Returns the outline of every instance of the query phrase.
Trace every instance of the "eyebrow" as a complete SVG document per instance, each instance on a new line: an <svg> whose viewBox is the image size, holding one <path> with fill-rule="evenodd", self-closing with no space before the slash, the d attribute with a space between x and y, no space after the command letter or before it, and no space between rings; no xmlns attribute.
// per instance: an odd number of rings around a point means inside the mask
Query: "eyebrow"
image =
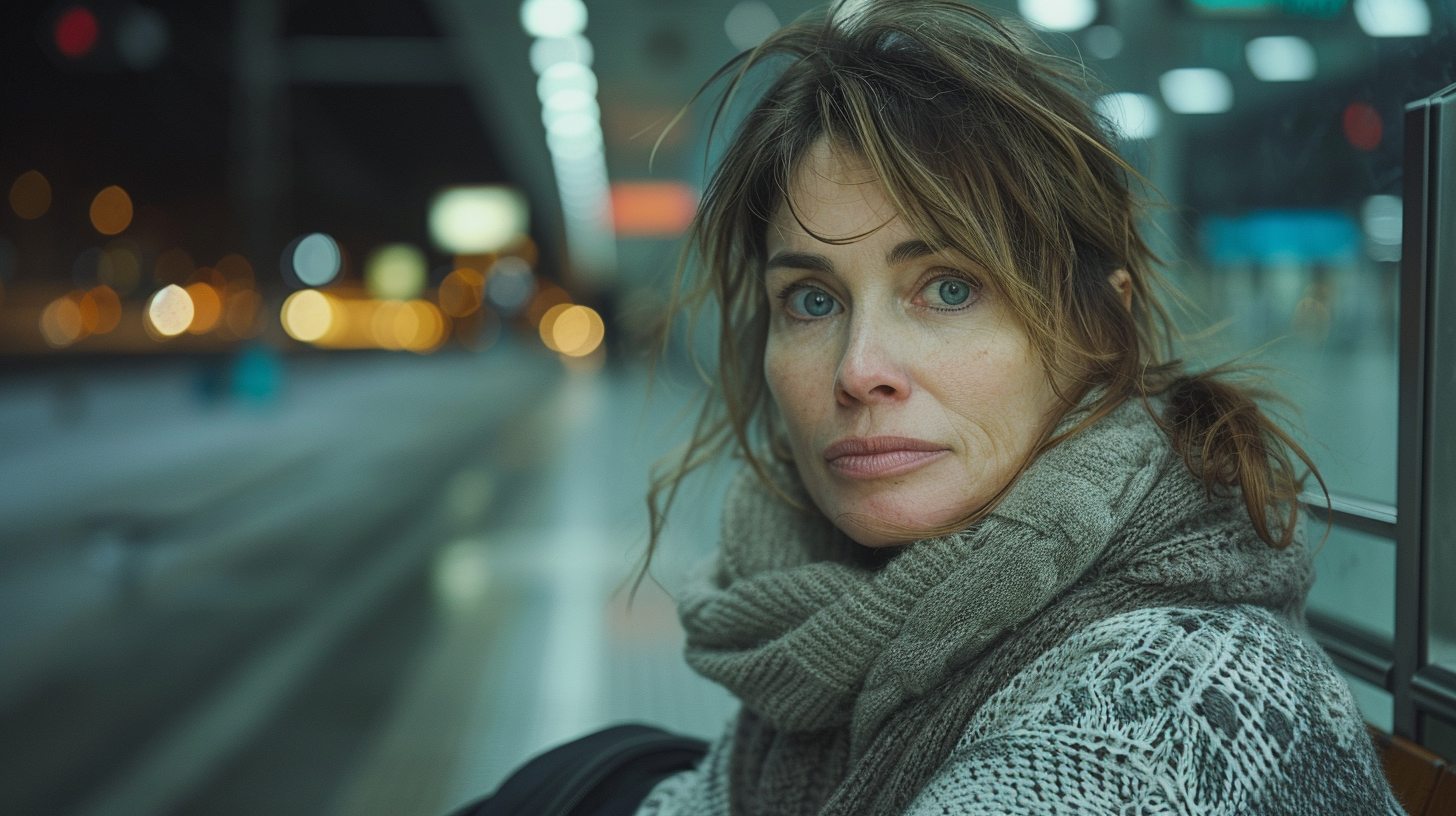
<svg viewBox="0 0 1456 816"><path fill-rule="evenodd" d="M830 274L834 271L832 262L826 257L817 253L796 251L783 251L774 254L767 262L766 269L783 268L807 270ZM900 242L886 254L886 265L894 266L938 253L927 241L917 239Z"/></svg>

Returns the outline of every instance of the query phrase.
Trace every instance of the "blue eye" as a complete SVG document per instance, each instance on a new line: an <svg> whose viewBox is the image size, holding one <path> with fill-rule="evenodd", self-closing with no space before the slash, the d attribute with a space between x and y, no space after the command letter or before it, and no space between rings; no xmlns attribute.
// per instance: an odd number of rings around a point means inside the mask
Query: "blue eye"
<svg viewBox="0 0 1456 816"><path fill-rule="evenodd" d="M973 285L968 281L961 278L951 277L940 279L931 283L926 290L932 305L941 308L962 306L969 301L973 293Z"/></svg>
<svg viewBox="0 0 1456 816"><path fill-rule="evenodd" d="M839 305L834 298L822 290L811 287L803 287L791 293L788 297L788 302L790 310L798 315L811 318L825 317L835 312Z"/></svg>

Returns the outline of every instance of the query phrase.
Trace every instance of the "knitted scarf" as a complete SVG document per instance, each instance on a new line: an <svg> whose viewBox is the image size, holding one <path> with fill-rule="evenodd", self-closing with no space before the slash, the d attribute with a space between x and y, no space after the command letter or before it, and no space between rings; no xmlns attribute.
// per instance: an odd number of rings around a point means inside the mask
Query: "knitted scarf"
<svg viewBox="0 0 1456 816"><path fill-rule="evenodd" d="M1030 465L991 514L966 531L875 552L853 543L820 514L793 510L746 471L733 485L726 504L720 552L681 594L679 612L688 637L685 657L696 671L730 689L741 701L729 762L729 787L734 815L889 814L902 812L955 746L975 710L1025 666L1080 628L1120 612L1152 606L1208 606L1249 603L1271 608L1300 626L1313 569L1302 537L1284 551L1271 548L1254 534L1240 496L1211 496L1190 473L1141 402L1134 399L1045 453ZM1085 417L1085 407L1063 419L1059 432ZM799 484L790 473L783 485Z"/></svg>

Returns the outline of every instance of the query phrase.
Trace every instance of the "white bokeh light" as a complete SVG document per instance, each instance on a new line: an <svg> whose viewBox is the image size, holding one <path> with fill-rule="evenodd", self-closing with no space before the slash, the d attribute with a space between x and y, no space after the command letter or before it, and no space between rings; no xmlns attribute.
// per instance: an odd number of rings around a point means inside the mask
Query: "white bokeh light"
<svg viewBox="0 0 1456 816"><path fill-rule="evenodd" d="M528 230L528 206L524 197L518 190L501 186L451 187L435 197L429 209L429 226L432 238L442 250L462 254L494 252L508 245Z"/></svg>
<svg viewBox="0 0 1456 816"><path fill-rule="evenodd" d="M724 27L728 38L735 48L740 51L748 50L757 46L778 29L781 24L773 10L765 3L760 0L744 0L733 7L725 18Z"/></svg>
<svg viewBox="0 0 1456 816"><path fill-rule="evenodd" d="M1354 0L1353 9L1357 22L1362 30L1371 37L1412 37L1429 35L1431 26L1431 13L1424 0Z"/></svg>
<svg viewBox="0 0 1456 816"><path fill-rule="evenodd" d="M332 281L340 272L342 256L338 246L334 239L323 233L312 233L300 239L293 249L291 263L295 276L306 286L313 287L322 286Z"/></svg>
<svg viewBox="0 0 1456 816"><path fill-rule="evenodd" d="M1127 140L1150 139L1159 132L1161 125L1161 115L1156 102L1151 97L1144 94L1122 92L1104 95L1097 100L1096 105L1097 111L1110 122L1119 138Z"/></svg>
<svg viewBox="0 0 1456 816"><path fill-rule="evenodd" d="M580 0L525 0L521 7L521 20L523 28L534 37L568 37L581 34L585 29L587 22L587 8Z"/></svg>
<svg viewBox="0 0 1456 816"><path fill-rule="evenodd" d="M1246 60L1251 72L1259 80L1271 82L1303 81L1314 78L1317 69L1316 56L1313 46L1303 38L1295 36L1269 36L1252 39L1245 46Z"/></svg>
<svg viewBox="0 0 1456 816"><path fill-rule="evenodd" d="M1018 10L1022 17L1034 26L1051 31L1075 31L1087 27L1097 17L1098 9L1096 0L1018 0Z"/></svg>
<svg viewBox="0 0 1456 816"><path fill-rule="evenodd" d="M594 54L591 44L585 37L577 35L570 36L541 38L534 41L530 50L530 61L534 72L539 75L554 65L562 63L573 63L589 66L593 63Z"/></svg>
<svg viewBox="0 0 1456 816"><path fill-rule="evenodd" d="M1183 114L1214 114L1228 111L1233 106L1233 88L1228 76L1221 71L1210 68L1181 68L1166 72L1159 78L1159 86L1165 104L1173 112Z"/></svg>

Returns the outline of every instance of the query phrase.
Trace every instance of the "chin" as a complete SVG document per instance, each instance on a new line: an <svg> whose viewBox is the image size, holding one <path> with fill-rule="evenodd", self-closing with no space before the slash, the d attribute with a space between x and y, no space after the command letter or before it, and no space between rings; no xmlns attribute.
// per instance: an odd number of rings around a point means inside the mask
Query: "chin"
<svg viewBox="0 0 1456 816"><path fill-rule="evenodd" d="M832 507L834 511L825 513L845 534L865 547L882 547L903 545L926 537L929 533L967 515L977 506L974 500L947 502L945 496L926 495L927 491L896 487L856 497L841 496L827 502L818 502L822 508Z"/></svg>

